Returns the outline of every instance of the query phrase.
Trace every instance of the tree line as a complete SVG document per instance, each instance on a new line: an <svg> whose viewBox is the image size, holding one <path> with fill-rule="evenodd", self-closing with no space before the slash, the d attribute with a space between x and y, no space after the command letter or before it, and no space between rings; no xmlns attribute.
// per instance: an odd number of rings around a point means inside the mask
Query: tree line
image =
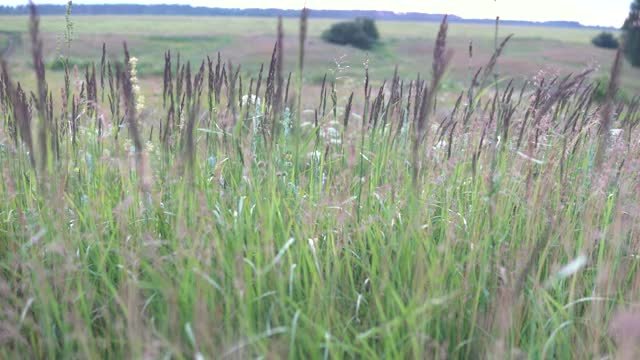
<svg viewBox="0 0 640 360"><path fill-rule="evenodd" d="M299 17L300 9L282 9L270 8L264 9L252 8L248 9L228 8L196 7L188 5L177 5L157 4L151 5L129 4L73 4L73 15L174 15L197 16L240 16L263 17ZM398 13L390 11L362 10L316 10L310 9L308 17L339 19L369 18L377 20L417 21L440 22L444 14L431 14L414 12ZM579 28L584 26L577 22L571 21L557 21L539 22L508 20L504 20L500 22L505 25L544 26ZM38 5L40 15L64 15L66 11L66 5ZM19 6L0 6L0 15L28 15L28 6L21 5ZM449 15L449 23L493 24L495 19L464 19L454 15Z"/></svg>

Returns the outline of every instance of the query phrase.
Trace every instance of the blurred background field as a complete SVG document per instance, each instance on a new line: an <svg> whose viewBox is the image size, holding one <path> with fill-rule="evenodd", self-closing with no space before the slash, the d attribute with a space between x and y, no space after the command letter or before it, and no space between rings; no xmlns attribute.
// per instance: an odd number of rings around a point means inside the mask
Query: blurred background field
<svg viewBox="0 0 640 360"><path fill-rule="evenodd" d="M85 66L100 60L102 43L106 43L109 56L114 60L121 60L122 41L127 41L133 55L139 59L138 68L145 94L153 101L162 90L163 54L168 49L197 66L208 55L214 57L219 51L224 59L242 65L242 74L246 77L256 76L261 64L267 66L276 40L277 18L156 16L73 16L72 44L69 53L70 62L82 72ZM382 43L370 51L329 44L320 39L322 32L339 20L311 18L309 24L304 81L306 87L319 87L325 74L344 88L358 88L363 80L364 63L368 63L372 78L379 82L391 78L396 64L401 77L409 78L429 73L433 43L439 24L429 22L377 21ZM595 68L594 78L601 77L608 73L615 51L593 47L590 41L600 30L528 26L499 26L499 38L514 34L498 64L498 73L504 77L513 78L518 82L532 79L541 72L548 76L576 73L588 68ZM454 50L454 57L443 88L454 95L466 87L476 69L486 64L495 47L495 29L492 25L451 23L449 27L448 46ZM15 76L29 87L34 83L28 34L28 18L24 16L1 16L0 25L0 48L6 47L10 38L14 38L13 50L8 58ZM58 88L62 81L61 56L67 56L64 42L65 20L64 16L43 16L41 20L47 66L51 76L49 80L53 88ZM285 35L285 70L292 71L296 68L298 40L298 19L285 18L283 23ZM631 94L640 92L640 70L627 66L623 71L621 89ZM473 58L469 57L469 44L473 45Z"/></svg>

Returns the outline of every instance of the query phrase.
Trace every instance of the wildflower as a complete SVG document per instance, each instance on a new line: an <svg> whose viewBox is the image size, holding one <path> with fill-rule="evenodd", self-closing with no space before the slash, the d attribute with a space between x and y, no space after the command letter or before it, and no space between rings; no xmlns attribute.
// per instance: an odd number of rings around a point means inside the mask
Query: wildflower
<svg viewBox="0 0 640 360"><path fill-rule="evenodd" d="M155 149L153 142L149 141L147 141L145 145L147 153L153 153Z"/></svg>
<svg viewBox="0 0 640 360"><path fill-rule="evenodd" d="M131 76L130 80L132 85L133 92L135 100L136 111L141 112L144 108L144 104L145 100L144 96L140 95L141 91L138 78L137 77L137 67L138 59L135 57L131 57L129 61L130 71Z"/></svg>
<svg viewBox="0 0 640 360"><path fill-rule="evenodd" d="M335 128L330 126L325 128L323 132L319 133L325 140L331 144L340 144L341 142L341 135L339 131Z"/></svg>
<svg viewBox="0 0 640 360"><path fill-rule="evenodd" d="M250 102L249 101L259 107L261 106L261 99L257 96L253 94L249 97L249 95L243 95L242 98L242 105L244 106L248 104Z"/></svg>
<svg viewBox="0 0 640 360"><path fill-rule="evenodd" d="M319 161L321 157L322 153L321 152L316 150L317 151L310 152L307 154L307 158L310 160Z"/></svg>

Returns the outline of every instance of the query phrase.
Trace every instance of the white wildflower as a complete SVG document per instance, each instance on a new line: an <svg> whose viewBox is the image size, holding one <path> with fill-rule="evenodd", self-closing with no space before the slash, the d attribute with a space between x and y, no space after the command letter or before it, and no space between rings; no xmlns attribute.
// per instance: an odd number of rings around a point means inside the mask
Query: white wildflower
<svg viewBox="0 0 640 360"><path fill-rule="evenodd" d="M328 128L327 129L327 135L331 138L341 137L340 136L340 132L336 129L334 127L330 127Z"/></svg>
<svg viewBox="0 0 640 360"><path fill-rule="evenodd" d="M153 142L149 141L147 141L145 145L147 146L145 146L147 153L153 153L155 148Z"/></svg>
<svg viewBox="0 0 640 360"><path fill-rule="evenodd" d="M340 144L341 142L341 135L340 131L335 128L331 126L329 126L324 129L320 134L325 140L331 144Z"/></svg>
<svg viewBox="0 0 640 360"><path fill-rule="evenodd" d="M243 95L242 98L242 105L244 106L248 104L250 98L250 102L253 104L256 104L257 106L261 106L261 99L257 96L255 94L251 94L251 97L249 98L249 95Z"/></svg>
<svg viewBox="0 0 640 360"><path fill-rule="evenodd" d="M321 152L316 150L316 151L311 152L307 154L307 158L311 160L318 161L320 160L322 154Z"/></svg>
<svg viewBox="0 0 640 360"><path fill-rule="evenodd" d="M140 95L141 91L138 78L137 77L137 69L138 59L135 57L131 57L129 60L130 72L131 76L130 79L132 86L133 94L135 102L136 111L141 112L144 108L144 96Z"/></svg>
<svg viewBox="0 0 640 360"><path fill-rule="evenodd" d="M143 110L144 108L144 104L145 100L144 96L140 95L139 94L136 98L136 111L139 112Z"/></svg>

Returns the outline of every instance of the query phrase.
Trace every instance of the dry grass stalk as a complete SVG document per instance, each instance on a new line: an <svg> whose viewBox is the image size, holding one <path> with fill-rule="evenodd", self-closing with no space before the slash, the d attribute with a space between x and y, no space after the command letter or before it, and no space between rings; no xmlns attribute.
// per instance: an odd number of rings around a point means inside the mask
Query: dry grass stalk
<svg viewBox="0 0 640 360"><path fill-rule="evenodd" d="M452 52L446 49L446 40L448 25L447 16L445 16L442 21L437 37L433 54L432 77L429 87L425 87L422 91L420 105L420 110L415 120L413 146L412 150L413 166L413 183L417 186L418 175L421 167L420 156L420 148L427 134L428 128L428 121L434 106L436 94L441 80L444 75L452 56Z"/></svg>
<svg viewBox="0 0 640 360"><path fill-rule="evenodd" d="M167 97L172 88L171 57L171 53L169 49L164 55L165 61L163 77L163 107L166 107L166 103Z"/></svg>
<svg viewBox="0 0 640 360"><path fill-rule="evenodd" d="M509 41L514 35L510 34L497 46L488 63L484 68L483 74L480 83L481 88L493 72L496 65L498 59L501 55L506 45ZM497 39L497 33L496 35L496 41Z"/></svg>
<svg viewBox="0 0 640 360"><path fill-rule="evenodd" d="M146 180L145 163L142 137L137 118L136 109L136 103L134 91L131 79L131 66L130 57L126 42L123 44L126 67L122 70L118 69L121 65L117 64L117 72L120 74L124 101L125 113L125 121L128 127L130 136L134 146L137 171L140 179L140 187L144 192L148 192L150 186Z"/></svg>
<svg viewBox="0 0 640 360"><path fill-rule="evenodd" d="M101 98L101 102L104 102L104 85L106 66L106 43L103 43L102 50L102 54L100 64L100 78Z"/></svg>
<svg viewBox="0 0 640 360"><path fill-rule="evenodd" d="M348 127L351 111L353 101L354 93L355 92L352 92L348 99L347 104L345 108L343 123L345 134L348 129Z"/></svg>
<svg viewBox="0 0 640 360"><path fill-rule="evenodd" d="M275 139L277 130L276 129L276 123L280 120L283 106L284 86L283 70L284 64L284 34L282 18L281 15L278 19L277 38L276 70L276 93L273 108L273 116L271 132L272 146Z"/></svg>
<svg viewBox="0 0 640 360"><path fill-rule="evenodd" d="M9 75L7 62L0 58L0 63L5 94L8 95L13 111L13 124L10 124L10 129L12 129L12 136L16 146L19 137L27 148L31 165L35 169L36 165L31 126L31 119L28 102L26 96L19 83L15 89Z"/></svg>
<svg viewBox="0 0 640 360"><path fill-rule="evenodd" d="M34 66L37 84L37 91L36 106L38 113L37 135L40 159L40 169L44 170L48 161L48 148L53 145L47 135L52 133L50 128L50 124L46 121L47 117L47 110L46 105L48 92L45 75L45 67L43 59L43 44L39 32L39 18L35 4L30 0L29 5L30 17L29 30L32 47L32 59Z"/></svg>
<svg viewBox="0 0 640 360"><path fill-rule="evenodd" d="M195 130L197 117L200 111L201 95L203 85L205 69L205 65L203 61L198 72L196 74L193 81L192 96L193 96L188 109L188 116L184 134L183 133L184 152L189 168L189 174L193 174L193 170L195 163L196 156L195 141Z"/></svg>
<svg viewBox="0 0 640 360"><path fill-rule="evenodd" d="M619 77L621 72L623 57L623 48L619 47L616 53L613 65L611 69L607 91L605 97L605 101L600 113L600 121L598 129L598 138L599 136L598 147L595 159L596 163L596 167L600 168L604 160L604 155L608 146L610 136L609 136L612 123L613 113L613 102L618 90Z"/></svg>
<svg viewBox="0 0 640 360"><path fill-rule="evenodd" d="M305 45L307 35L309 10L305 6L301 12L300 21L299 44L299 69L301 75L304 69L304 65Z"/></svg>

